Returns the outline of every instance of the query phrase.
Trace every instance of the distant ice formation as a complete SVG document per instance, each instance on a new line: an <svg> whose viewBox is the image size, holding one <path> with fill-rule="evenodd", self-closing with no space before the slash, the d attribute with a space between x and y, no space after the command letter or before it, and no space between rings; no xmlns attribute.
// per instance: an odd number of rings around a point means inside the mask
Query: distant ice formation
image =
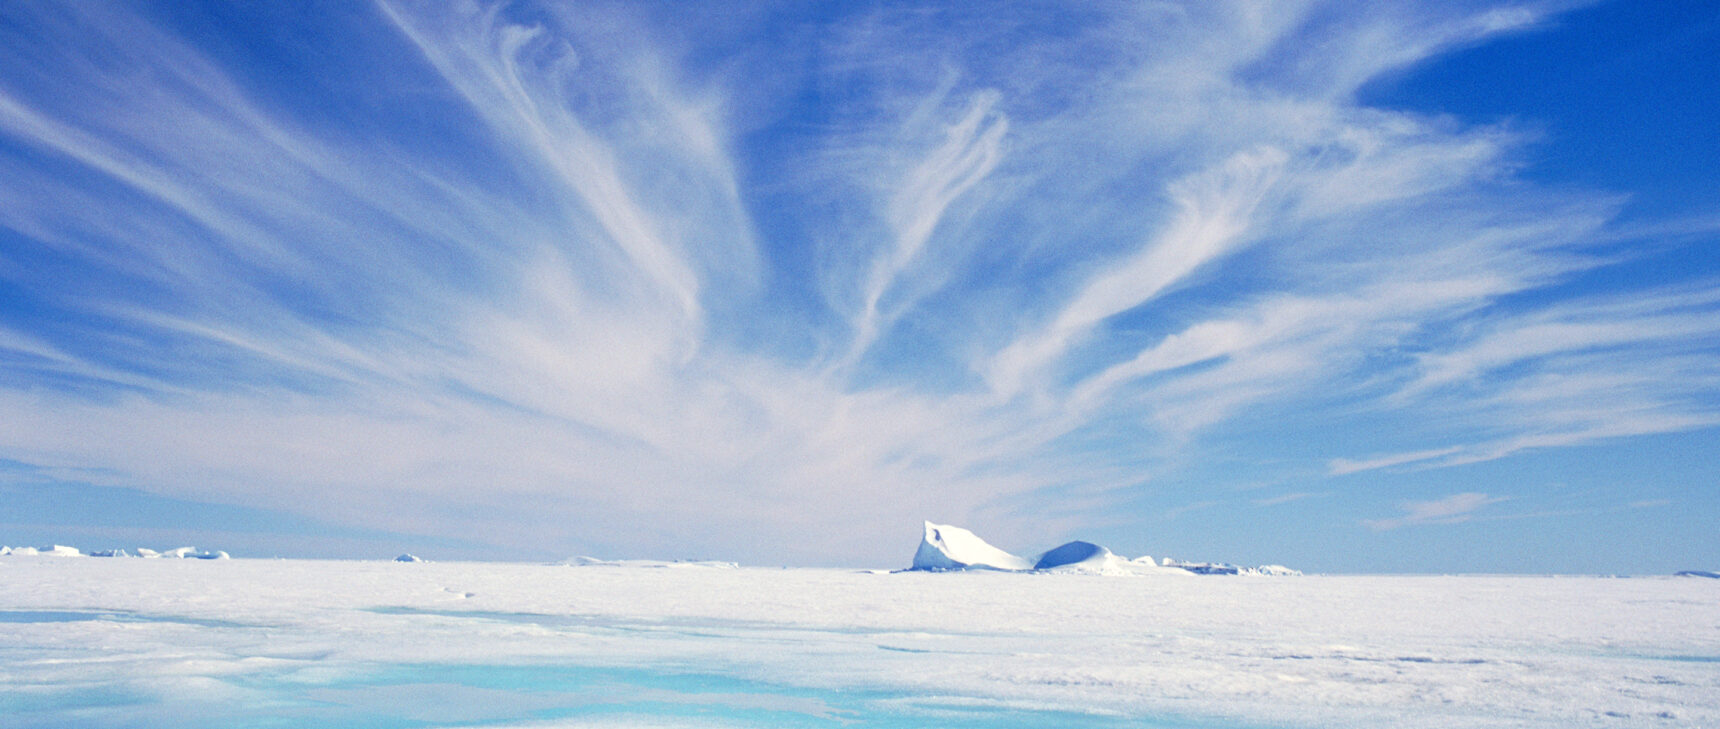
<svg viewBox="0 0 1720 729"><path fill-rule="evenodd" d="M85 553L76 548L62 545L53 545L48 547L12 547L0 546L0 556L8 555L29 556L35 555L50 556L82 556L116 558L132 557L133 554L124 549L95 550ZM230 559L230 555L224 551L201 551L189 546L163 551L158 551L146 548L137 548L135 556L145 558L170 558L216 560Z"/></svg>
<svg viewBox="0 0 1720 729"><path fill-rule="evenodd" d="M1034 565L1034 569L1047 569L1087 564L1096 565L1104 564L1114 559L1115 555L1107 548L1086 541L1071 541L1041 555Z"/></svg>
<svg viewBox="0 0 1720 729"><path fill-rule="evenodd" d="M221 551L200 551L193 547L182 547L159 553L159 557L168 558L215 560L223 560L231 558L228 553ZM140 549L140 554L145 550Z"/></svg>
<svg viewBox="0 0 1720 729"><path fill-rule="evenodd" d="M1716 579L1720 579L1720 572L1703 571L1693 570L1675 572L1675 576L1686 577L1698 577Z"/></svg>
<svg viewBox="0 0 1720 729"><path fill-rule="evenodd" d="M45 547L19 547L15 548L0 546L0 555L37 556L58 556L67 557L84 555L77 549L72 547L60 545L53 545Z"/></svg>
<svg viewBox="0 0 1720 729"><path fill-rule="evenodd" d="M1178 568L1198 575L1237 575L1260 576L1292 576L1301 575L1301 572L1281 565L1266 565L1255 567L1247 567L1225 563L1193 562L1183 562L1166 558L1163 562L1163 566Z"/></svg>
<svg viewBox="0 0 1720 729"><path fill-rule="evenodd" d="M967 529L928 522L924 524L923 536L910 571L996 570L1022 572L1026 571L1116 575L1165 574L1243 575L1274 576L1301 575L1299 571L1279 565L1269 565L1251 568L1225 564L1176 562L1167 558L1161 565L1147 555L1133 560L1115 554L1105 547L1086 541L1072 541L1043 553L1032 559L1025 559L992 546Z"/></svg>
<svg viewBox="0 0 1720 729"><path fill-rule="evenodd" d="M423 563L425 560L409 553L405 553L398 556L393 560L394 562L405 563Z"/></svg>
<svg viewBox="0 0 1720 729"><path fill-rule="evenodd" d="M1025 559L996 548L968 530L952 526L935 524L928 521L924 523L923 539L914 557L912 569L930 571L985 569L1012 571L1024 571L1034 569L1034 565Z"/></svg>

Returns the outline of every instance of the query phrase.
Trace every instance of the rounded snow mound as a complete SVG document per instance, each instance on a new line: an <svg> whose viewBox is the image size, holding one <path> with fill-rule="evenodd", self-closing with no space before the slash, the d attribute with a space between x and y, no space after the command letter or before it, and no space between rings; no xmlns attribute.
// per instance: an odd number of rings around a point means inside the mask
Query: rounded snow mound
<svg viewBox="0 0 1720 729"><path fill-rule="evenodd" d="M394 562L405 563L422 563L427 561L410 553L406 553L398 556L393 560Z"/></svg>
<svg viewBox="0 0 1720 729"><path fill-rule="evenodd" d="M1108 549L1099 545L1083 541L1072 541L1041 554L1033 569L1048 569L1073 565L1090 564L1095 566L1102 565L1116 556Z"/></svg>
<svg viewBox="0 0 1720 729"><path fill-rule="evenodd" d="M1108 548L1085 541L1073 541L1060 546L1041 555L1036 562L1035 570L1057 573L1074 573L1112 576L1162 574L1189 575L1185 570L1162 567L1156 564L1150 556L1131 560L1111 552Z"/></svg>
<svg viewBox="0 0 1720 729"><path fill-rule="evenodd" d="M934 571L975 569L986 569L1010 571L1025 571L1035 568L1028 560L994 547L970 531L959 527L936 524L924 522L924 534L910 569Z"/></svg>

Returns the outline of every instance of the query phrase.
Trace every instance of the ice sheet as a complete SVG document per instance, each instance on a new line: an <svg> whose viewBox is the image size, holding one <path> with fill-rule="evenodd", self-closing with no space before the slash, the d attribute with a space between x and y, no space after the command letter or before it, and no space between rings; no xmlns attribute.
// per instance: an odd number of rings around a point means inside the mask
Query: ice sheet
<svg viewBox="0 0 1720 729"><path fill-rule="evenodd" d="M1679 727L1720 726L1720 581L1683 578L1421 577L1327 577L1204 579L996 573L886 574L832 570L579 568L559 565L285 561L74 560L12 557L0 559L0 712L10 727L261 726L281 718L333 727L484 726L1034 726Z"/></svg>

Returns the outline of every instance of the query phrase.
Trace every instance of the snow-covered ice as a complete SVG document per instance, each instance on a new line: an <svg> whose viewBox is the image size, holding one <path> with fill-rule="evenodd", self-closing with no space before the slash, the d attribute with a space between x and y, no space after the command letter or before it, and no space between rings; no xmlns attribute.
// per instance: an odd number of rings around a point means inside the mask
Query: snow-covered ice
<svg viewBox="0 0 1720 729"><path fill-rule="evenodd" d="M0 556L85 556L115 558L132 557L131 553L124 549L109 549L93 550L86 553L75 547L60 545L54 545L46 547L16 547L0 546ZM146 558L175 558L212 560L229 559L230 555L224 551L201 551L193 547L188 546L162 551L145 548L136 548L136 556Z"/></svg>
<svg viewBox="0 0 1720 729"><path fill-rule="evenodd" d="M1112 579L1052 572L887 573L809 569L688 569L434 562L403 569L387 561L6 559L0 561L0 716L6 729L60 727L419 726L1057 727L1720 727L1720 580L1679 578L1309 576L1293 579Z"/></svg>
<svg viewBox="0 0 1720 729"><path fill-rule="evenodd" d="M82 552L76 548L62 545L52 545L40 548L24 546L18 547L0 546L0 556L14 555L19 556L48 556L67 557L84 556Z"/></svg>
<svg viewBox="0 0 1720 729"><path fill-rule="evenodd" d="M1112 576L1143 575L1226 575L1293 576L1301 572L1279 565L1250 568L1225 564L1177 562L1168 558L1161 565L1148 556L1129 559L1115 554L1105 547L1085 541L1071 541L1031 558L1021 557L993 546L967 529L929 522L924 523L923 535L909 570L940 572L973 570L1024 571L1051 571Z"/></svg>
<svg viewBox="0 0 1720 729"><path fill-rule="evenodd" d="M912 570L949 570L982 569L1017 571L1033 569L1033 563L1023 558L994 547L970 531L959 527L937 524L927 521L924 525L922 540L913 558Z"/></svg>

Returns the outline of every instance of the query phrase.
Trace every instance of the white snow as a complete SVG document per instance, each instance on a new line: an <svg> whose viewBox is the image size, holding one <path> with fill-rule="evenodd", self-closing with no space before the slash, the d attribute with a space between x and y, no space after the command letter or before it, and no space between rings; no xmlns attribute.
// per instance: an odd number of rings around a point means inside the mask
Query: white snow
<svg viewBox="0 0 1720 729"><path fill-rule="evenodd" d="M176 560L22 559L0 569L0 699L9 729L74 725L212 727L262 723L276 711L313 704L324 718L344 710L438 725L518 726L547 705L587 707L607 696L556 694L544 684L461 684L471 672L437 672L436 666L504 666L565 672L585 667L612 684L622 674L714 675L767 683L795 696L847 702L856 715L827 712L845 721L908 714L935 725L939 706L964 712L1060 709L1127 725L1447 728L1655 728L1720 726L1720 581L1688 578L1402 577L1309 576L1297 579L1098 579L1054 573L874 574L849 570L568 568L554 565L426 563L407 571L376 561L230 560L191 568ZM379 688L370 677L411 669L417 684ZM718 700L656 688L650 702ZM756 719L711 722L729 726L770 726ZM89 696L129 697L118 703L90 703ZM793 726L837 726L816 716ZM63 619L70 605L87 619Z"/></svg>
<svg viewBox="0 0 1720 729"><path fill-rule="evenodd" d="M933 571L980 569L1023 571L1033 569L1034 564L1027 560L994 547L970 531L958 527L937 524L927 521L924 525L923 537L914 557L911 569Z"/></svg>

